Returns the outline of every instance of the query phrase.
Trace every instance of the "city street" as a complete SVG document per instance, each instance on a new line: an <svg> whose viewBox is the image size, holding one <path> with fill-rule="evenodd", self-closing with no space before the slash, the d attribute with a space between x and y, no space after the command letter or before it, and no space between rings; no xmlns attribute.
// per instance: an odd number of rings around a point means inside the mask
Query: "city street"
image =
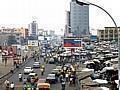
<svg viewBox="0 0 120 90"><path fill-rule="evenodd" d="M34 59L29 59L29 60L25 66L24 66L20 69L18 70L20 71L18 71L12 75L13 76L8 79L10 82L11 83L12 81L15 85L15 90L22 90L23 85L22 87L23 83L21 82L19 82L19 77L18 79L19 73L22 73L23 75L23 79L25 77L26 79L28 75L24 75L23 72L24 68L28 66L32 67L34 62ZM45 65L45 72L43 76L41 76L40 68L36 69L34 69L34 72L38 74L39 79L42 78L46 78L49 73L50 73L52 69L54 69L56 65L54 64L45 64L43 59L42 57L39 61L40 63ZM51 84L51 90L61 90L61 84L59 83L55 84ZM73 88L75 87L69 87L68 83L66 83L66 90L75 90ZM4 83L0 86L1 90L5 90L5 86Z"/></svg>

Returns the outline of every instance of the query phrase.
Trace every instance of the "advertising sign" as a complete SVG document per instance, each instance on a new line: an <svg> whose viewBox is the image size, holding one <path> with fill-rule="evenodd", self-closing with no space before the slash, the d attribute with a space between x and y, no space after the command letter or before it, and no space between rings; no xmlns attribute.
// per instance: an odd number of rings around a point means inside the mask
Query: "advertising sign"
<svg viewBox="0 0 120 90"><path fill-rule="evenodd" d="M97 41L97 36L95 35L91 35L90 38L91 41Z"/></svg>
<svg viewBox="0 0 120 90"><path fill-rule="evenodd" d="M2 46L2 55L4 56L8 56L9 57L10 56L11 57L15 55L16 53L17 55L17 46Z"/></svg>
<svg viewBox="0 0 120 90"><path fill-rule="evenodd" d="M68 48L66 47L71 48L77 48L81 47L81 39L77 38L64 38L64 47Z"/></svg>

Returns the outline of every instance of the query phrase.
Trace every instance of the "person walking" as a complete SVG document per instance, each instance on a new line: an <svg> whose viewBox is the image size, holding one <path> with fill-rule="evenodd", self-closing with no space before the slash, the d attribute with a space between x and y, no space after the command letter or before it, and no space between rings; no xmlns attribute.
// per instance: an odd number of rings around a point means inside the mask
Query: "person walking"
<svg viewBox="0 0 120 90"><path fill-rule="evenodd" d="M19 73L19 80L21 83L22 79L22 73Z"/></svg>
<svg viewBox="0 0 120 90"><path fill-rule="evenodd" d="M5 68L7 64L7 57L5 57Z"/></svg>
<svg viewBox="0 0 120 90"><path fill-rule="evenodd" d="M11 72L13 75L14 71L14 67L11 67L10 73Z"/></svg>
<svg viewBox="0 0 120 90"><path fill-rule="evenodd" d="M10 89L13 90L14 90L15 86L13 82L10 84Z"/></svg>
<svg viewBox="0 0 120 90"><path fill-rule="evenodd" d="M5 84L6 88L6 90L10 90L9 89L10 84L8 80L6 80L4 84Z"/></svg>
<svg viewBox="0 0 120 90"><path fill-rule="evenodd" d="M45 74L44 73L44 69L42 67L41 69L41 75Z"/></svg>
<svg viewBox="0 0 120 90"><path fill-rule="evenodd" d="M62 86L62 90L65 90L65 81L66 80L62 79L61 86Z"/></svg>
<svg viewBox="0 0 120 90"><path fill-rule="evenodd" d="M22 58L22 62L26 61L25 60L24 55Z"/></svg>
<svg viewBox="0 0 120 90"><path fill-rule="evenodd" d="M67 72L65 75L67 83L69 80L68 81L69 78L69 74Z"/></svg>

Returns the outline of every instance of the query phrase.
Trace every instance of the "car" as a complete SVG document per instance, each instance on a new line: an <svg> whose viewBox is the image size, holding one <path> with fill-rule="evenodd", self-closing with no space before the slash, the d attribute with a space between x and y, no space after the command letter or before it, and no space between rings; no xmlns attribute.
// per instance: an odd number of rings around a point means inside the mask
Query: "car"
<svg viewBox="0 0 120 90"><path fill-rule="evenodd" d="M59 69L53 69L51 72L51 74L55 74L58 78L59 77L61 73Z"/></svg>
<svg viewBox="0 0 120 90"><path fill-rule="evenodd" d="M38 75L35 73L33 72L29 74L27 78L28 83L29 82L34 83L38 81Z"/></svg>
<svg viewBox="0 0 120 90"><path fill-rule="evenodd" d="M44 52L42 52L41 55L41 57L44 57L46 53Z"/></svg>
<svg viewBox="0 0 120 90"><path fill-rule="evenodd" d="M40 62L34 62L33 67L34 68L40 68Z"/></svg>
<svg viewBox="0 0 120 90"><path fill-rule="evenodd" d="M62 70L62 66L56 66L56 70L57 69L61 71Z"/></svg>
<svg viewBox="0 0 120 90"><path fill-rule="evenodd" d="M32 67L25 67L24 70L24 74L28 74L32 72L33 72L33 71Z"/></svg>
<svg viewBox="0 0 120 90"><path fill-rule="evenodd" d="M50 83L51 84L55 84L57 82L57 78L55 74L48 74L47 79L46 77L46 82Z"/></svg>
<svg viewBox="0 0 120 90"><path fill-rule="evenodd" d="M48 62L50 63L48 64L55 64L55 60L52 58L50 58Z"/></svg>

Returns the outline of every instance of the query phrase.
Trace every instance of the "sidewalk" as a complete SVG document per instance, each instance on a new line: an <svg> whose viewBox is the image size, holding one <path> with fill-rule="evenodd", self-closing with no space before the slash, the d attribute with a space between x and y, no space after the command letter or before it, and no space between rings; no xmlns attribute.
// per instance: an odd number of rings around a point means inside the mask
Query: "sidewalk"
<svg viewBox="0 0 120 90"><path fill-rule="evenodd" d="M1 77L9 72L11 68L13 65L13 60L11 58L7 60L7 63L5 67L5 63L0 63L0 77Z"/></svg>
<svg viewBox="0 0 120 90"><path fill-rule="evenodd" d="M8 58L7 61L6 67L4 62L2 63L0 63L0 77L1 77L7 74L13 66L13 58ZM28 52L22 54L24 55L21 56L26 55L27 55L29 59L30 57L33 52L34 51L29 50ZM21 57L21 59L22 59L22 58Z"/></svg>

